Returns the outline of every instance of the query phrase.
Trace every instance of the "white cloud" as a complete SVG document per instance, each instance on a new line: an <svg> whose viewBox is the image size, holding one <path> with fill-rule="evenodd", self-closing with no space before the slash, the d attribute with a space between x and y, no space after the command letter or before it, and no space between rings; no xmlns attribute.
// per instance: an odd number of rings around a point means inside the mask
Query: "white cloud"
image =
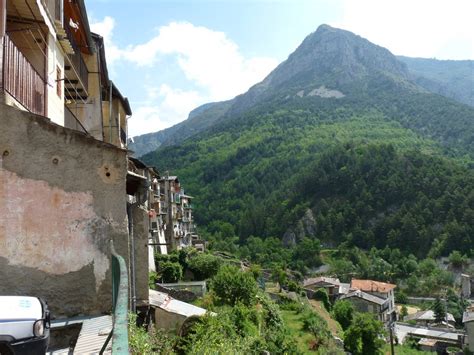
<svg viewBox="0 0 474 355"><path fill-rule="evenodd" d="M207 102L224 100L229 99L244 92L251 86L262 80L275 68L278 63L275 59L266 57L245 58L240 51L238 46L223 33L186 22L173 22L159 28L157 35L146 42L141 44L133 44L120 49L113 42L114 19L106 16L103 21L92 24L91 28L104 37L108 64L121 60L133 63L147 71L161 58L165 57L174 59L180 69L181 73L196 90L185 90L172 87L163 83L154 88L148 88L147 99L142 103L132 99L132 107L134 114L130 122L130 134L135 135L162 129L184 120L192 109ZM168 69L161 63L153 71L157 76Z"/></svg>
<svg viewBox="0 0 474 355"><path fill-rule="evenodd" d="M132 117L129 122L129 136L135 136L150 132L162 130L186 118L189 112L206 101L197 91L186 91L173 88L166 84L162 84L159 88L151 87L147 88L147 100L143 102L137 103Z"/></svg>
<svg viewBox="0 0 474 355"><path fill-rule="evenodd" d="M141 66L152 66L161 55L175 55L179 65L186 78L207 91L210 100L220 100L229 99L245 91L252 85L262 80L278 63L274 58L258 57L247 59L241 54L237 45L222 32L214 31L204 27L185 22L174 22L160 28L158 34L146 43L134 46L129 46L123 53L124 58Z"/></svg>
<svg viewBox="0 0 474 355"><path fill-rule="evenodd" d="M443 0L400 0L396 1L382 0L344 0L342 7L344 11L341 21L332 24L337 27L341 27L356 33L380 45L388 48L393 54L428 58L435 57L439 59L474 59L474 28L472 24L472 15L474 11L474 2L470 0L447 1Z"/></svg>
<svg viewBox="0 0 474 355"><path fill-rule="evenodd" d="M115 61L119 60L122 55L122 51L114 44L113 39L113 32L115 25L115 21L112 17L106 16L103 20L98 22L94 22L90 25L92 32L96 33L100 35L104 38L104 43L106 54L106 58L108 66L112 66Z"/></svg>

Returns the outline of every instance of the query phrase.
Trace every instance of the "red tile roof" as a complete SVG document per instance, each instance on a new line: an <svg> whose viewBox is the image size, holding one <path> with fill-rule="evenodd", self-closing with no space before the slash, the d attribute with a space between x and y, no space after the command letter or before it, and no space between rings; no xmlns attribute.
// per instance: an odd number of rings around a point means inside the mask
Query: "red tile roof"
<svg viewBox="0 0 474 355"><path fill-rule="evenodd" d="M392 290L396 287L396 285L377 281L369 280L352 279L351 284L351 289L356 289L367 292L372 292L387 293Z"/></svg>

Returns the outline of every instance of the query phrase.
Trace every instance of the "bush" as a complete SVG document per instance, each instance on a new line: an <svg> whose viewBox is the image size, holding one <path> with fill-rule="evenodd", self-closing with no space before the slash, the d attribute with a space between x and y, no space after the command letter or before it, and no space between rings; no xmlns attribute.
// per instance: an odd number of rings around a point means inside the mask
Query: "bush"
<svg viewBox="0 0 474 355"><path fill-rule="evenodd" d="M204 280L212 277L216 275L222 263L222 259L213 255L200 253L191 258L188 259L187 263L189 268L193 273L196 279L200 280Z"/></svg>
<svg viewBox="0 0 474 355"><path fill-rule="evenodd" d="M468 258L466 255L462 255L459 251L455 250L450 253L449 258L450 263L455 267L461 267L469 262Z"/></svg>
<svg viewBox="0 0 474 355"><path fill-rule="evenodd" d="M329 299L328 293L327 293L326 289L321 288L321 289L316 290L314 294L314 298L322 302L327 311L330 311L331 309L331 305Z"/></svg>
<svg viewBox="0 0 474 355"><path fill-rule="evenodd" d="M315 336L317 340L322 340L328 338L330 334L327 322L317 314L311 311L306 311L303 316L304 317L303 322L303 329L311 333Z"/></svg>
<svg viewBox="0 0 474 355"><path fill-rule="evenodd" d="M182 266L177 262L165 261L167 262L161 262L160 265L160 272L159 270L162 280L162 282L167 283L171 283L178 282L182 277L183 273Z"/></svg>
<svg viewBox="0 0 474 355"><path fill-rule="evenodd" d="M299 293L303 290L302 289L296 282L291 280L290 282L289 280L287 287L288 291L293 292Z"/></svg>
<svg viewBox="0 0 474 355"><path fill-rule="evenodd" d="M155 253L154 257L155 259L155 264L158 269L162 263L167 262L179 262L179 259L177 254L165 254Z"/></svg>
<svg viewBox="0 0 474 355"><path fill-rule="evenodd" d="M407 304L408 302L408 297L404 291L399 291L395 293L395 302L398 303L403 304Z"/></svg>
<svg viewBox="0 0 474 355"><path fill-rule="evenodd" d="M356 313L351 325L349 327L344 334L344 342L346 349L355 355L378 354L382 354L381 350L384 344L382 337L384 335L383 324L375 319L371 313Z"/></svg>
<svg viewBox="0 0 474 355"><path fill-rule="evenodd" d="M149 280L148 284L150 289L154 290L155 289L155 285L157 280L157 273L152 271L150 272L149 273Z"/></svg>
<svg viewBox="0 0 474 355"><path fill-rule="evenodd" d="M255 297L258 291L258 287L256 282L251 274L243 271L231 265L223 265L211 281L210 287L222 304L234 306L238 301L247 306L255 303Z"/></svg>
<svg viewBox="0 0 474 355"><path fill-rule="evenodd" d="M129 315L129 338L130 354L148 354L152 353L165 354L169 354L173 353L174 339L167 334L162 330L153 328L148 332L143 328L136 326L136 320L137 316L131 312Z"/></svg>
<svg viewBox="0 0 474 355"><path fill-rule="evenodd" d="M334 304L333 311L333 315L336 321L338 321L343 329L344 330L346 330L350 325L353 319L354 315L354 310L353 305L349 301L343 300L339 300Z"/></svg>
<svg viewBox="0 0 474 355"><path fill-rule="evenodd" d="M407 305L403 305L401 308L400 313L401 320L404 320L405 318L408 314L408 310L406 306Z"/></svg>

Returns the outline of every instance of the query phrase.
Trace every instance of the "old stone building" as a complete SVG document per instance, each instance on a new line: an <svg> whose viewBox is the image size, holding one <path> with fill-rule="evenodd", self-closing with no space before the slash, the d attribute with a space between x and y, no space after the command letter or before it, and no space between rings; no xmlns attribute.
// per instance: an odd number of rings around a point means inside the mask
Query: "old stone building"
<svg viewBox="0 0 474 355"><path fill-rule="evenodd" d="M125 258L131 276L130 283L131 307L148 303L148 210L140 203L140 193L149 187L146 176L133 193L133 180L127 155L127 122L132 110L127 100L108 76L103 38L90 32L87 14L83 0L71 1L54 0L40 1L0 0L0 73L0 228L0 294L40 296L47 301L55 317L111 312L111 259L110 242L114 241L116 251ZM140 227L144 215L145 225Z"/></svg>

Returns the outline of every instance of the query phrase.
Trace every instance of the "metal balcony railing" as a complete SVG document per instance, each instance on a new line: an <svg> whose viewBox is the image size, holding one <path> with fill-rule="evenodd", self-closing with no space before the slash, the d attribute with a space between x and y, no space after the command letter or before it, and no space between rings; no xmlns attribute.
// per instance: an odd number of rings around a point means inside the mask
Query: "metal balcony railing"
<svg viewBox="0 0 474 355"><path fill-rule="evenodd" d="M110 338L112 338L112 354L116 355L129 354L128 333L128 280L127 267L124 258L117 254L112 241L111 240L112 272L112 288L113 322L113 328L102 348L100 354L104 352L107 347Z"/></svg>
<svg viewBox="0 0 474 355"><path fill-rule="evenodd" d="M74 35L71 30L69 25L67 23L64 27L67 34L67 36L74 50L74 54L68 54L65 66L67 69L71 65L70 71L72 71L72 74L68 74L66 71L66 82L75 86L77 90L71 89L65 94L70 98L77 99L78 96L83 98L87 97L88 87L88 70L86 65L82 57L80 49L75 40Z"/></svg>
<svg viewBox="0 0 474 355"><path fill-rule="evenodd" d="M122 144L127 145L127 135L125 131L124 132L123 128L120 128L120 137Z"/></svg>
<svg viewBox="0 0 474 355"><path fill-rule="evenodd" d="M27 59L15 45L6 33L3 40L4 51L3 52L3 82L4 90L6 91L30 112L44 116L46 115L45 94L46 87L45 82L42 77L33 67Z"/></svg>
<svg viewBox="0 0 474 355"><path fill-rule="evenodd" d="M64 125L66 128L70 128L84 133L88 134L87 130L85 128L79 120L70 109L66 106L65 105L64 114L65 118Z"/></svg>

